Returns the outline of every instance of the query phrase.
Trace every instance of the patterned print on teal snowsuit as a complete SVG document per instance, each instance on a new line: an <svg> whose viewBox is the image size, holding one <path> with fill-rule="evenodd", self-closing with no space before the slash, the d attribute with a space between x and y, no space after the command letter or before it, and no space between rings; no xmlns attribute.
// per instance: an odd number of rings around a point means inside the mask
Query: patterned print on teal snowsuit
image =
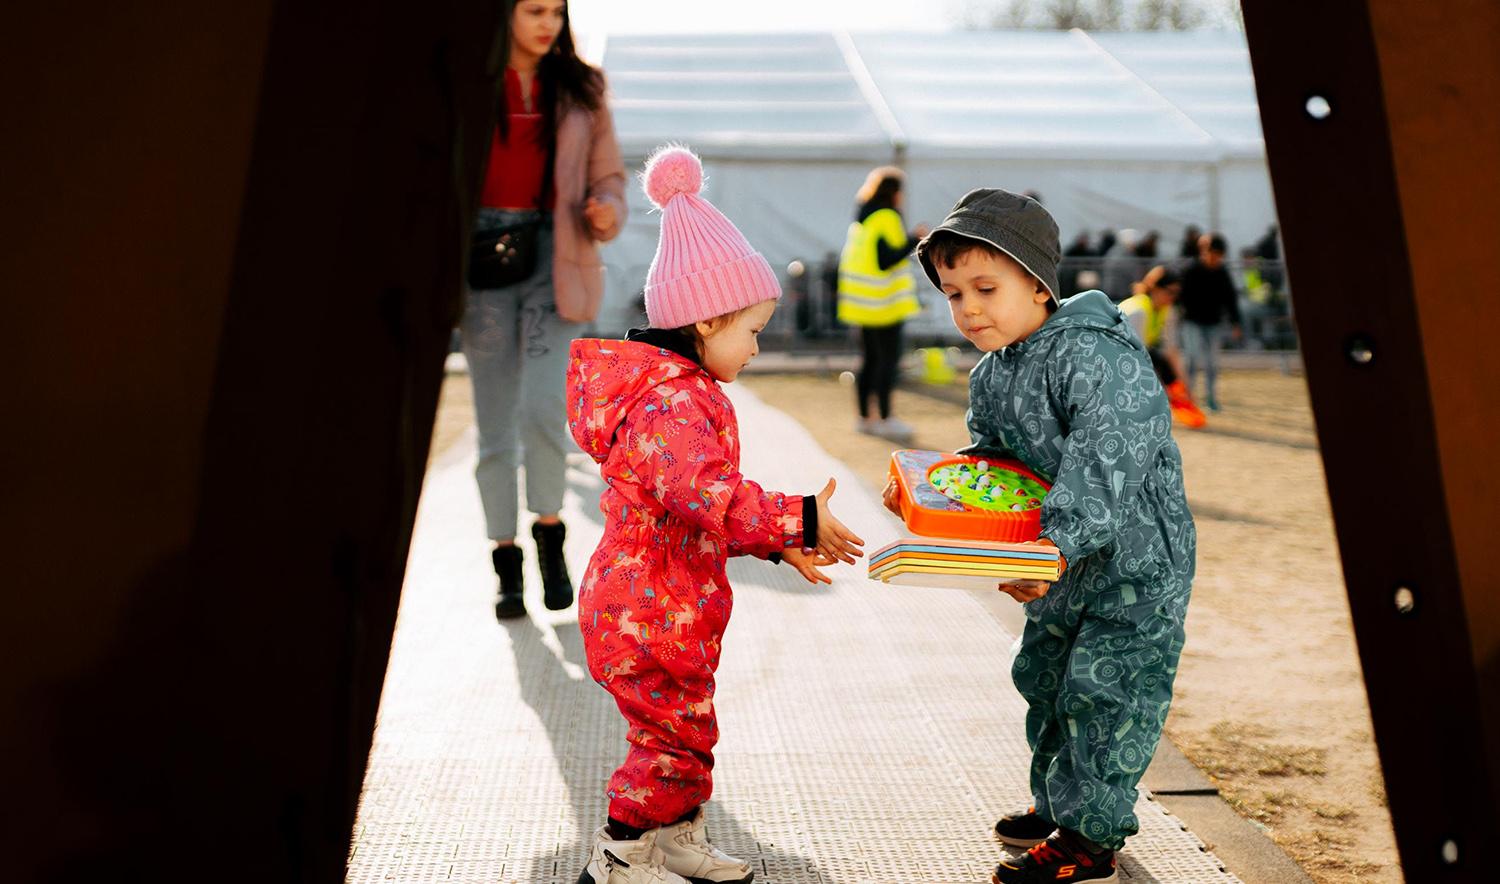
<svg viewBox="0 0 1500 884"><path fill-rule="evenodd" d="M1172 685L1183 644L1183 624L1195 566L1196 530L1185 499L1180 453L1172 437L1169 405L1146 352L1118 310L1101 291L1070 297L1029 339L983 357L970 375L969 452L1009 453L1054 483L1042 506L1042 535L1057 543L1069 566L1045 596L1026 605L1027 622L1012 675L1029 706L1026 728L1033 754L1030 782L1038 814L1115 850L1139 828L1133 809L1137 783L1155 751L1172 697Z"/></svg>

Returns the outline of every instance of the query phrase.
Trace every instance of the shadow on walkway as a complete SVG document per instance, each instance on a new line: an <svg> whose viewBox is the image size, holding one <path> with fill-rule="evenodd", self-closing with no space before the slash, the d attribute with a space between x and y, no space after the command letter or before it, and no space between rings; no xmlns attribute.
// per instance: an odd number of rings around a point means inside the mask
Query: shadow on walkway
<svg viewBox="0 0 1500 884"><path fill-rule="evenodd" d="M570 846L564 838L558 851L523 857L508 866L509 876L521 881L575 881L587 862L595 828L607 822L607 800L604 793L608 778L625 754L624 724L610 696L589 677L581 634L575 621L542 626L529 618L504 624L510 639L522 696L544 727L568 794L567 816L558 823L574 822L581 833ZM712 799L707 805L708 829L714 844L730 854L750 861L759 880L768 880L769 870L808 865L806 859L758 842L754 832Z"/></svg>

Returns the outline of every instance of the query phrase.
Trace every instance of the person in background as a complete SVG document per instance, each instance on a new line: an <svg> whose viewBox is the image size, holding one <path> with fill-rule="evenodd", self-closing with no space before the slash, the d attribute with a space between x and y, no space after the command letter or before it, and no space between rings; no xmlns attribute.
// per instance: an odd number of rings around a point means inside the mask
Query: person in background
<svg viewBox="0 0 1500 884"><path fill-rule="evenodd" d="M495 613L501 619L524 617L522 552L516 544L520 466L525 462L527 507L538 516L530 531L536 544L547 609L560 611L572 605L573 590L563 555L565 528L559 517L565 489L565 456L569 445L563 389L569 343L598 312L603 292L603 266L596 246L617 236L625 219L624 171L601 72L576 56L565 0L505 0L503 11L504 88L498 94L497 117L475 230L477 239L488 232L522 227L535 232L536 268L527 279L493 288L470 287L461 324L461 339L472 385L479 441L476 475L500 588Z"/></svg>
<svg viewBox="0 0 1500 884"><path fill-rule="evenodd" d="M1129 295L1131 288L1138 276L1137 269L1138 260L1135 256L1135 250L1139 241L1139 235L1136 230L1127 228L1119 231L1118 239L1103 260L1101 269L1102 281L1100 288L1114 300L1122 300Z"/></svg>
<svg viewBox="0 0 1500 884"><path fill-rule="evenodd" d="M1135 246L1134 255L1139 258L1148 259L1153 259L1158 256L1160 237L1159 231L1152 230Z"/></svg>
<svg viewBox="0 0 1500 884"><path fill-rule="evenodd" d="M1239 279L1247 300L1252 305L1263 307L1269 304L1272 292L1265 279L1260 257L1254 247L1244 247L1240 253L1240 270Z"/></svg>
<svg viewBox="0 0 1500 884"><path fill-rule="evenodd" d="M903 352L902 333L904 321L921 310L908 257L928 229L923 224L908 233L903 218L905 174L899 169L887 166L872 170L857 194L855 221L850 225L839 265L838 317L841 322L861 328L862 361L857 377L858 431L904 442L912 438L912 427L892 416L892 392L899 378L900 360ZM878 420L872 413L872 397L879 414Z"/></svg>
<svg viewBox="0 0 1500 884"><path fill-rule="evenodd" d="M1202 231L1196 225L1188 225L1185 230L1178 257L1188 259L1195 259L1198 255L1198 242L1202 235Z"/></svg>
<svg viewBox="0 0 1500 884"><path fill-rule="evenodd" d="M1180 319L1174 307L1181 293L1181 277L1176 271L1160 264L1151 268L1135 286L1133 296L1118 305L1135 334L1145 345L1155 373L1166 393L1174 421L1192 429L1200 429L1206 425L1206 418L1193 402L1187 388L1179 343L1180 337Z"/></svg>
<svg viewBox="0 0 1500 884"><path fill-rule="evenodd" d="M1185 375L1179 344L1179 318L1174 308L1182 291L1181 276L1175 271L1160 264L1150 269L1134 287L1134 295L1118 305L1138 338L1145 344L1154 369L1164 388L1169 388Z"/></svg>
<svg viewBox="0 0 1500 884"><path fill-rule="evenodd" d="M1278 226L1273 224L1269 226L1267 233L1256 243L1255 252L1260 261L1263 278L1274 295L1282 290L1285 279L1283 270Z"/></svg>
<svg viewBox="0 0 1500 884"><path fill-rule="evenodd" d="M1101 233L1095 254L1099 257L1103 257L1109 254L1116 244L1117 238L1115 232L1111 229L1105 229Z"/></svg>
<svg viewBox="0 0 1500 884"><path fill-rule="evenodd" d="M1240 340L1243 334L1237 292L1225 263L1227 245L1223 235L1213 233L1200 236L1198 257L1183 273L1180 303L1182 314L1181 339L1187 365L1187 383L1190 393L1195 393L1197 377L1200 372L1206 375L1204 403L1212 411L1220 411L1217 389L1218 355L1223 343L1226 322L1235 341Z"/></svg>
<svg viewBox="0 0 1500 884"><path fill-rule="evenodd" d="M1078 233L1072 242L1063 252L1063 259L1060 265L1060 290L1064 297L1077 293L1083 289L1080 282L1080 273L1089 268L1090 260L1094 254L1089 234L1086 230Z"/></svg>

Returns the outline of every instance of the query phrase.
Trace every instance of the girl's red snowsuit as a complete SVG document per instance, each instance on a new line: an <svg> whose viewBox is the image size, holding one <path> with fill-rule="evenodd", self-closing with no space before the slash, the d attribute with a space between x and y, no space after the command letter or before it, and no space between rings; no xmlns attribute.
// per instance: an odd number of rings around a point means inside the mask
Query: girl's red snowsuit
<svg viewBox="0 0 1500 884"><path fill-rule="evenodd" d="M740 474L738 428L733 407L715 380L691 359L644 342L584 339L573 342L567 384L570 429L581 448L599 462L607 486L599 503L606 520L604 534L580 586L579 619L591 676L613 695L627 722L628 756L608 783L609 816L634 827L653 828L676 821L711 796L712 751L718 736L713 699L720 644L733 604L724 564L730 555L767 556L803 542L803 498L766 491Z"/></svg>

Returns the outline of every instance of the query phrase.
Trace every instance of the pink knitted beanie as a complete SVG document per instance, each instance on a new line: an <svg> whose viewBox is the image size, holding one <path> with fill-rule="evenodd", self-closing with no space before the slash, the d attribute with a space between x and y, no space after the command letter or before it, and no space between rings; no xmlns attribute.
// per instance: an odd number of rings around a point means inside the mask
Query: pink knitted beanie
<svg viewBox="0 0 1500 884"><path fill-rule="evenodd" d="M684 146L668 146L657 149L647 161L643 176L645 192L662 213L659 246L647 277L645 301L650 326L657 328L677 328L723 315L781 296L780 286L767 260L753 249L737 228L699 193L704 179L700 159Z"/></svg>

